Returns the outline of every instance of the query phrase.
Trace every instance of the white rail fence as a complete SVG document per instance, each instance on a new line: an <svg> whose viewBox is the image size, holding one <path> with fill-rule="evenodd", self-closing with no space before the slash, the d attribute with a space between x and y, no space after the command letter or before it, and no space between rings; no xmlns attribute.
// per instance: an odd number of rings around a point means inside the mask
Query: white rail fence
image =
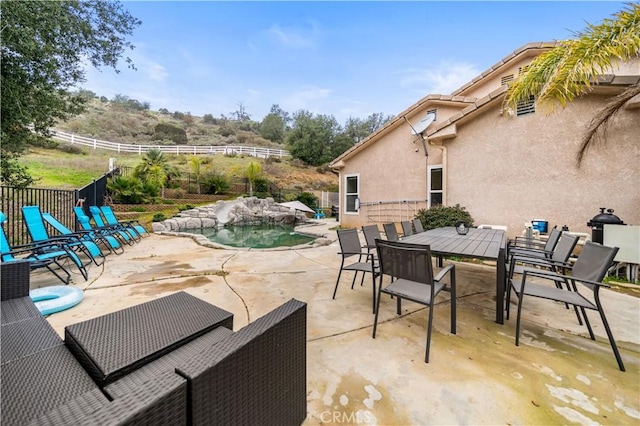
<svg viewBox="0 0 640 426"><path fill-rule="evenodd" d="M244 155L262 158L276 157L281 158L290 156L289 152L285 150L260 147L230 146L198 146L176 145L137 145L112 142L89 138L53 129L51 130L52 138L58 140L69 143L89 147L95 149L100 149L126 153L133 153L142 154L152 149L156 149L168 154L212 155L214 154L235 155Z"/></svg>

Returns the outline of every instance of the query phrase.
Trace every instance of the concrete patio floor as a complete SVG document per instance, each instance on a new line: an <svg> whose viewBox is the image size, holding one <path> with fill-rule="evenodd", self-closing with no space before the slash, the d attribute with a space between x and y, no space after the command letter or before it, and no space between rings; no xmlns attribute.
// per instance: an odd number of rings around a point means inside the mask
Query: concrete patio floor
<svg viewBox="0 0 640 426"><path fill-rule="evenodd" d="M373 319L370 279L350 290L351 274L344 273L335 301L331 298L340 262L332 219L304 229L335 241L324 247L270 251L214 249L200 246L190 238L154 235L129 248L120 256L110 255L103 266L91 266L87 283L76 273L72 283L85 291L85 300L72 309L47 317L61 337L65 326L182 290L234 313L234 328L238 330L293 297L308 304L307 385L308 414L304 424L377 424L381 425L484 424L528 425L533 424L640 424L640 299L605 289L601 297L627 370L620 372L597 313L590 316L598 341L590 341L585 327L579 326L573 313L561 305L531 298L525 303L520 347L514 345L515 317L501 325L495 323L495 269L487 265L456 263L458 283L457 335L450 334L450 306L447 293L434 311L434 328L429 365L424 360L428 309L404 301L402 316L396 316L395 301L383 296L377 338L371 339ZM46 273L33 275L32 287L55 284Z"/></svg>

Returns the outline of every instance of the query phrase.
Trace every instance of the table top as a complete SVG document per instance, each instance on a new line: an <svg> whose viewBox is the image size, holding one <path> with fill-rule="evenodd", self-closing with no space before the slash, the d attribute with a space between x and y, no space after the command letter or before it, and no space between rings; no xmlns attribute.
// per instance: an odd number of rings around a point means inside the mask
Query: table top
<svg viewBox="0 0 640 426"><path fill-rule="evenodd" d="M179 292L99 317L69 326L65 328L65 342L98 384L104 385L133 370L154 360L176 348L219 326L233 328L233 314L184 292Z"/></svg>
<svg viewBox="0 0 640 426"><path fill-rule="evenodd" d="M479 228L469 228L469 232L465 235L458 234L455 227L445 227L426 231L402 238L401 242L429 245L432 253L446 255L453 255L486 259L498 259L500 249L506 248L506 234L503 230Z"/></svg>

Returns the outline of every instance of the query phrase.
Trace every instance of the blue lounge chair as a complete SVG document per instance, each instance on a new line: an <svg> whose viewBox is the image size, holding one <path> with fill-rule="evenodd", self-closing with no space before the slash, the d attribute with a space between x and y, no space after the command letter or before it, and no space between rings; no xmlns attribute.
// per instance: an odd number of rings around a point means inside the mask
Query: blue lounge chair
<svg viewBox="0 0 640 426"><path fill-rule="evenodd" d="M0 211L0 260L6 263L24 260L30 261L30 270L45 268L51 272L65 284L69 284L70 278L70 272L60 263L70 258L77 265L76 261L77 257L73 251L67 246L58 242L53 244L48 242L27 244L11 247L4 231L3 225L6 220L6 215ZM59 271L63 271L66 277L60 276ZM80 261L79 267L83 272L84 268ZM54 270L53 265L59 267Z"/></svg>
<svg viewBox="0 0 640 426"><path fill-rule="evenodd" d="M122 225L128 230L132 230L140 237L146 237L150 235L143 226L139 222L135 220L127 221L119 221L115 215L111 206L101 206L100 209L105 220L107 224L113 226L118 225Z"/></svg>
<svg viewBox="0 0 640 426"><path fill-rule="evenodd" d="M101 211L99 207L95 206L90 206L89 209L94 222L98 227L104 228L108 228L113 230L115 235L125 242L131 245L139 239L138 235L133 231L128 229L121 225L110 225L103 219Z"/></svg>
<svg viewBox="0 0 640 426"><path fill-rule="evenodd" d="M94 242L88 241L82 241L77 235L59 236L50 237L39 207L37 206L22 206L22 212L23 220L26 226L32 241L35 243L49 242L53 244L60 242L67 244L76 254L82 253L88 258L88 262L82 266L86 266L93 261L96 265L100 265L104 260L104 256L101 250ZM82 263L80 259L77 260Z"/></svg>
<svg viewBox="0 0 640 426"><path fill-rule="evenodd" d="M90 218L86 215L81 207L73 207L74 213L79 224L83 231L90 231L103 238L108 242L111 248L118 254L118 250L122 248L121 239L117 237L114 230L110 228L106 227L96 227L92 226L90 222Z"/></svg>
<svg viewBox="0 0 640 426"><path fill-rule="evenodd" d="M91 230L87 230L73 231L68 228L57 219L49 213L45 212L42 212L42 216L45 221L59 233L62 235L78 235L82 241L91 241L96 244L105 248L111 253L122 254L124 250L116 238L106 235L102 235Z"/></svg>

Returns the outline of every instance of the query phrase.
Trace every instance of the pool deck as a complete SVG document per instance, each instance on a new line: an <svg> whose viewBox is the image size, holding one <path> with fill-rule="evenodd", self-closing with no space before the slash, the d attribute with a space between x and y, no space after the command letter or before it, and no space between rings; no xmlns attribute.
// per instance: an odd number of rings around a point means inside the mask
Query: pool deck
<svg viewBox="0 0 640 426"><path fill-rule="evenodd" d="M372 340L371 281L350 290L350 274L344 274L335 300L331 299L340 262L339 247L335 239L335 220L327 219L303 230L326 238L327 245L312 248L277 250L225 250L201 246L188 237L153 235L130 247L121 256L110 255L103 266L90 266L88 282L74 274L73 284L85 291L85 299L73 309L51 315L47 319L61 336L65 326L182 290L234 313L234 326L237 330L292 298L308 303L307 386L308 414L304 424L358 424L403 425L459 424L471 425L592 424L640 424L640 298L604 290L601 297L627 370L620 372L596 312L589 315L598 341L589 340L586 328L579 326L573 313L562 305L530 298L524 307L520 347L514 345L515 317L501 325L495 323L495 268L483 264L455 263L458 280L457 335L450 334L448 294L434 310L434 328L429 365L424 363L427 310L419 305L404 301L402 317L395 314L395 301L383 297L377 337ZM56 284L47 273L34 273L32 287Z"/></svg>

